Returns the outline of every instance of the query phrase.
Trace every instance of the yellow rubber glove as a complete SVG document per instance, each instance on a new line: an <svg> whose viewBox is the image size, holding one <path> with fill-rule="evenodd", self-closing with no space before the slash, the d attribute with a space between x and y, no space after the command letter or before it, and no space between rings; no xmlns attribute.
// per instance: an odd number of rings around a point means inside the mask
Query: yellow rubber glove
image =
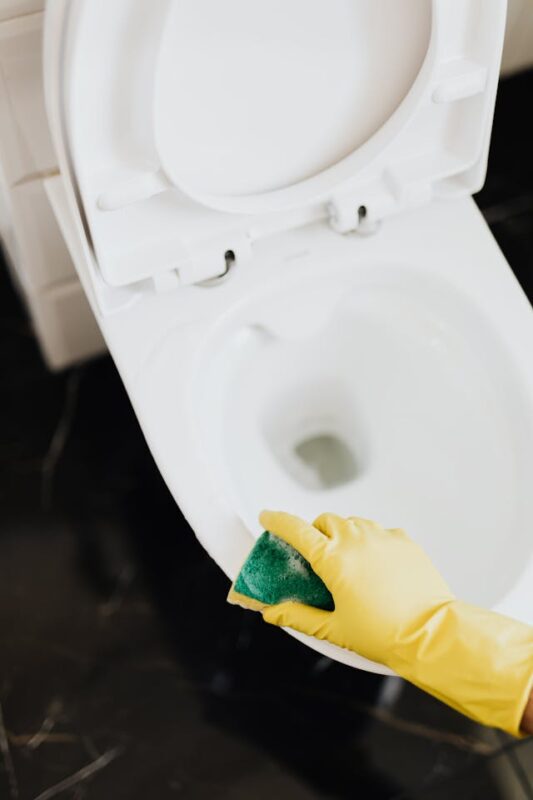
<svg viewBox="0 0 533 800"><path fill-rule="evenodd" d="M307 559L333 595L336 610L328 612L295 602L287 602L264 609L263 616L267 622L288 627L333 643L388 666L401 676L476 721L519 735L520 722L533 686L533 628L506 617L457 600L426 554L401 530L386 530L374 522L354 517L345 519L332 514L323 514L311 525L287 513L264 511L259 518L263 527L292 545Z"/></svg>

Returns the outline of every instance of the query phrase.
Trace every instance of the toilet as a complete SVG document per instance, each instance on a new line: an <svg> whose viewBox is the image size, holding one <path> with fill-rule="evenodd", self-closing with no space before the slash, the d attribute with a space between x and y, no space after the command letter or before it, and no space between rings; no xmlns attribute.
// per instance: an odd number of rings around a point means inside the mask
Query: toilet
<svg viewBox="0 0 533 800"><path fill-rule="evenodd" d="M49 0L45 10L44 75L48 119L60 169L44 180L46 193L101 331L122 378L153 456L172 494L208 554L233 579L260 530L257 517L262 508L283 509L312 520L321 511L360 515L406 530L427 550L458 596L533 624L533 311L471 197L484 181L505 22L505 0L271 0L267 3L233 0L130 0ZM290 632L318 652L354 667L385 673L387 669L333 645Z"/></svg>

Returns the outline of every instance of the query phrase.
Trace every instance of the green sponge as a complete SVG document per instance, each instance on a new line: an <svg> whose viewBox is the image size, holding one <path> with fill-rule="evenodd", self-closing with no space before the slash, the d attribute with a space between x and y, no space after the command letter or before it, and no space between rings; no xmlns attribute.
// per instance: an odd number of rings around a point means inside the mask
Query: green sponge
<svg viewBox="0 0 533 800"><path fill-rule="evenodd" d="M293 600L325 610L334 610L333 596L305 558L290 545L266 530L258 539L242 568L228 596L228 601L253 609L260 610L267 605L272 605L288 600Z"/></svg>

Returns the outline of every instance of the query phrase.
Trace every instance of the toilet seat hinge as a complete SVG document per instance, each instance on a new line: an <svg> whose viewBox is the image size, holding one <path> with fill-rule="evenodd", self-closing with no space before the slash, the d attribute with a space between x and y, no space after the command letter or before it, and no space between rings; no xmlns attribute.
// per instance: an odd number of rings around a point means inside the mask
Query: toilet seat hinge
<svg viewBox="0 0 533 800"><path fill-rule="evenodd" d="M189 247L189 257L181 261L178 266L179 281L181 285L207 284L211 285L215 282L224 279L235 264L241 264L251 257L251 239L245 234L237 234L218 239L200 243L194 246Z"/></svg>
<svg viewBox="0 0 533 800"><path fill-rule="evenodd" d="M382 220L387 217L428 204L432 200L433 190L431 183L419 176L425 174L425 170L420 167L419 159L414 158L388 167L384 172L378 185L367 187L365 194L355 197L346 195L332 199L328 204L329 221L333 229L342 234L354 232L366 235L376 232Z"/></svg>
<svg viewBox="0 0 533 800"><path fill-rule="evenodd" d="M333 198L328 204L329 221L332 228L339 233L343 234L356 232L362 235L370 235L378 230L381 220L391 212L394 206L394 200L390 194L384 194L380 197L375 195L368 198L366 203L361 199L357 200L352 197Z"/></svg>

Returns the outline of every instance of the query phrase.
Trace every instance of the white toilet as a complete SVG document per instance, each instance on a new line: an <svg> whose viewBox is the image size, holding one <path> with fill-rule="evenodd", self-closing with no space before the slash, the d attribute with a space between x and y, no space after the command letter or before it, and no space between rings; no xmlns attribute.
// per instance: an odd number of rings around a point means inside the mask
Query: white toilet
<svg viewBox="0 0 533 800"><path fill-rule="evenodd" d="M45 179L45 187L91 305L162 475L205 549L232 578L260 532L256 516L263 507L286 510L310 518L326 510L363 516L406 529L429 553L459 596L533 623L533 311L470 196L484 180L505 20L505 0L151 0L49 0L45 13L45 82L48 115L61 172ZM385 668L326 643L294 634L314 649L347 664L380 672Z"/></svg>

